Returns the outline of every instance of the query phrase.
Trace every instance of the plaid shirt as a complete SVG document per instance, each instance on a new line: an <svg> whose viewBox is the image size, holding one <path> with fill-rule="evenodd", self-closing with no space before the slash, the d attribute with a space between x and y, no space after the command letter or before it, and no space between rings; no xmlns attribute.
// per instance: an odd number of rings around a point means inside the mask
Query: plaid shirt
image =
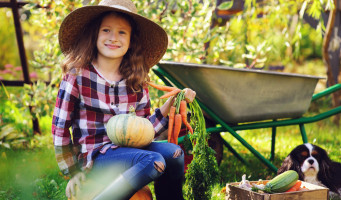
<svg viewBox="0 0 341 200"><path fill-rule="evenodd" d="M92 164L92 158L95 152L104 148L108 148L109 145L114 146L107 135L105 125L112 116L119 114L125 114L129 112L129 107L134 105L137 116L145 117L149 119L153 125L157 136L166 129L168 118L163 117L159 109L156 109L154 114L150 116L150 102L148 89L144 88L141 92L134 93L131 89L127 87L125 80L118 81L111 84L102 77L91 64L88 68L81 70L77 75L76 72L66 74L61 82L55 106L52 124L52 132L57 162L62 172L66 175L73 175L81 169L91 168ZM72 133L69 131L72 126Z"/></svg>

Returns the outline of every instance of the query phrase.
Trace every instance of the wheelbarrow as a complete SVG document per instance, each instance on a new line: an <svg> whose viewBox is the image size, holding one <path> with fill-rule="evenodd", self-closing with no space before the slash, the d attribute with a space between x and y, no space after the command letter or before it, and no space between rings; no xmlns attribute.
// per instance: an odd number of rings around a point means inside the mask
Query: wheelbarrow
<svg viewBox="0 0 341 200"><path fill-rule="evenodd" d="M281 126L298 125L302 136L303 143L307 143L308 141L304 125L324 119L337 114L341 112L341 106L329 110L314 116L303 117L303 115L308 109L311 102L341 89L341 84L334 85L321 92L314 95L314 92L317 82L324 77L277 72L249 69L238 69L229 67L213 65L182 63L176 62L161 62L152 68L153 72L167 85L181 88L190 88L196 91L197 95L196 98L203 111L206 118L213 121L214 125L207 128L207 132L214 133L228 132L234 137L272 171L277 172L277 167L272 164L275 154L275 146L276 128ZM262 128L272 128L272 135L270 159L267 159L239 135L237 131L242 130L259 129ZM224 145L241 161L245 164L247 163L230 144L222 138ZM179 140L180 144L184 137L183 135Z"/></svg>

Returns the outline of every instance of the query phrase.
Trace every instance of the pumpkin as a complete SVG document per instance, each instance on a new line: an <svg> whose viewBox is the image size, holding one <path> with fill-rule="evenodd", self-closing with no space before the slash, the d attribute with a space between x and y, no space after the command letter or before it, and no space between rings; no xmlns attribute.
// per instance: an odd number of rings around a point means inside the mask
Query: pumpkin
<svg viewBox="0 0 341 200"><path fill-rule="evenodd" d="M153 199L151 191L149 187L148 186L144 186L144 187L135 193L130 199L131 200L151 200Z"/></svg>
<svg viewBox="0 0 341 200"><path fill-rule="evenodd" d="M154 138L155 134L154 128L151 122L147 119L142 117L136 116L133 105L131 106L128 114L122 114L116 115L110 118L107 124L107 134L110 140L115 144L119 146L128 147L141 148L146 146L150 144Z"/></svg>

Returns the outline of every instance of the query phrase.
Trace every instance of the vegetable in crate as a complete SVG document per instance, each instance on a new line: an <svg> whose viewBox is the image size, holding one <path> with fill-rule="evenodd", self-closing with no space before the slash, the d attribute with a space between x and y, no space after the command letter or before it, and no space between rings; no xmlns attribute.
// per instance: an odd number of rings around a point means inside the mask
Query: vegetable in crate
<svg viewBox="0 0 341 200"><path fill-rule="evenodd" d="M142 117L136 116L133 105L130 108L130 113L126 114L122 114L116 115L110 118L107 124L107 134L110 140L115 144L121 146L139 148L141 148L150 144L154 138L155 133L154 128L150 121L147 119Z"/></svg>
<svg viewBox="0 0 341 200"><path fill-rule="evenodd" d="M298 191L302 188L300 187L302 183L300 180L297 180L295 184L293 185L295 186L293 186L288 190L285 192L293 192Z"/></svg>
<svg viewBox="0 0 341 200"><path fill-rule="evenodd" d="M268 193L278 193L285 192L295 185L299 177L297 172L293 170L289 170L285 172L281 174L280 174L275 177L265 185L265 187L264 191Z"/></svg>

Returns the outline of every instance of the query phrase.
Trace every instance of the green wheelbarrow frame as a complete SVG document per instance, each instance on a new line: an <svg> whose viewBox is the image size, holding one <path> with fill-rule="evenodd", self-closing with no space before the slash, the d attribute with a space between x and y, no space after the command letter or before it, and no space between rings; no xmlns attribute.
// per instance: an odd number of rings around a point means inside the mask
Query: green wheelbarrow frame
<svg viewBox="0 0 341 200"><path fill-rule="evenodd" d="M275 147L277 127L293 125L298 125L301 133L303 143L307 143L308 140L304 125L308 123L311 123L322 120L337 114L341 113L341 106L334 108L322 113L313 116L307 117L303 117L292 119L274 120L270 121L258 122L253 122L237 125L229 125L226 123L211 110L201 102L199 100L198 102L203 111L216 122L220 126L212 127L208 127L206 132L213 133L228 132L235 138L245 147L252 153L264 164L271 170L276 173L278 168L270 161L274 161L275 151ZM270 159L266 159L264 156L255 149L236 132L242 130L261 129L259 128L272 128L272 133L271 150ZM171 86L172 84L181 89L185 88L181 84L160 67L154 66L152 70L166 85ZM341 84L337 84L331 87L330 87L319 93L314 94L311 101L315 101L318 99L340 90L341 90ZM241 157L238 153L227 141L222 138L224 144L233 155L246 165L249 163ZM179 138L178 142L182 143L185 136ZM160 142L168 142L166 141L157 141Z"/></svg>

